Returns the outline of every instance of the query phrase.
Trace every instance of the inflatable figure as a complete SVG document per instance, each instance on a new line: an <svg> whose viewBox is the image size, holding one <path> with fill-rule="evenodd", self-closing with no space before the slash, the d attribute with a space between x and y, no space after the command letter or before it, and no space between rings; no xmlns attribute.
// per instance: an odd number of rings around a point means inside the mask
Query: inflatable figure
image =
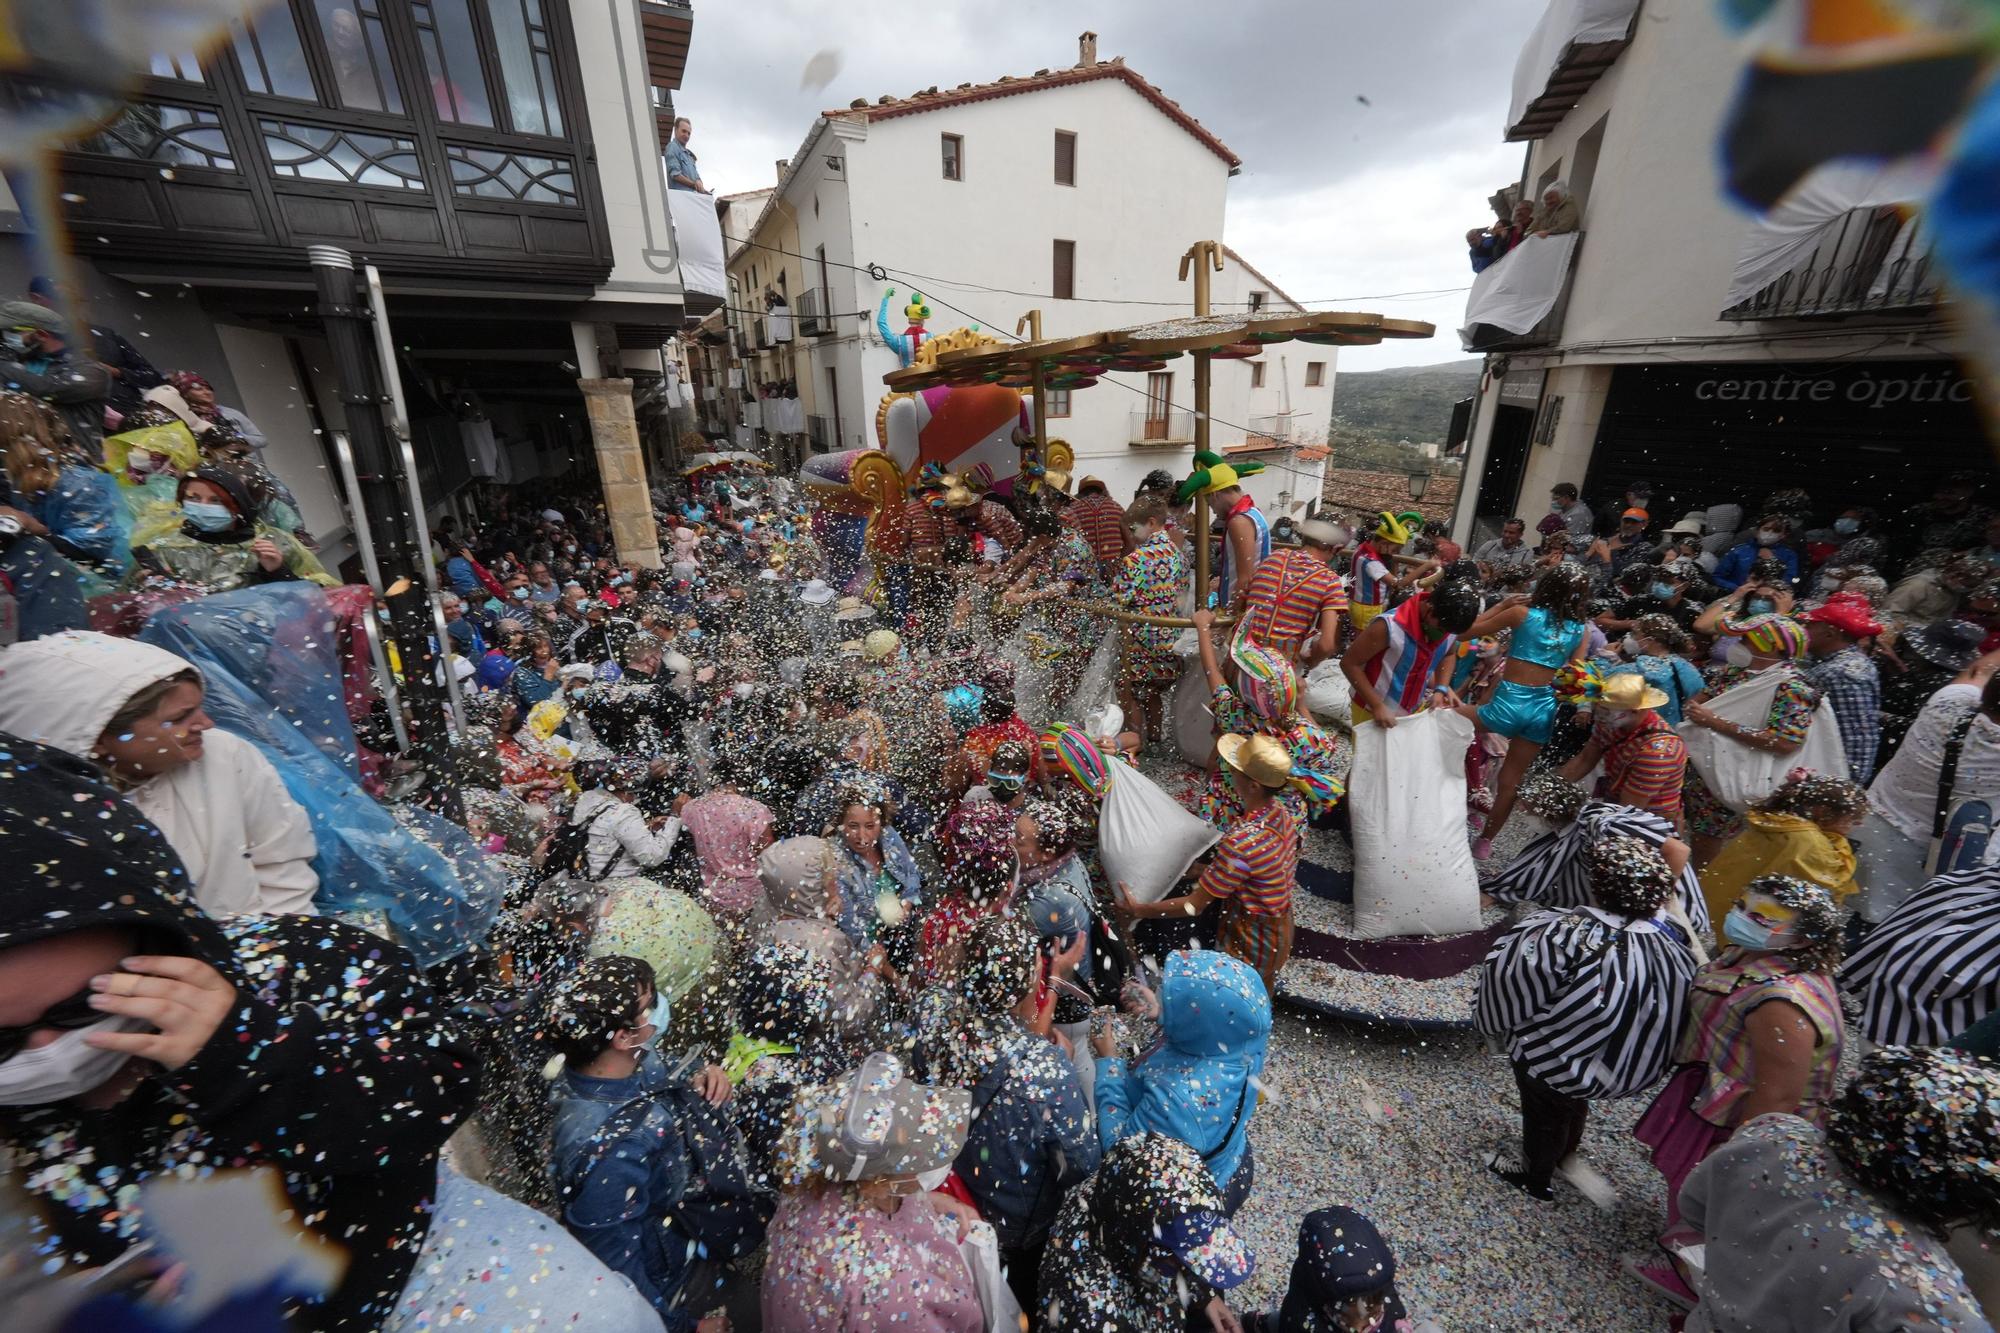
<svg viewBox="0 0 2000 1333"><path fill-rule="evenodd" d="M877 318L878 330L885 343L897 353L902 366L909 367L918 359L918 354L927 337L925 322L932 312L920 293L912 291L912 301L905 306L903 313L909 324L901 335L892 330L888 316L888 304L895 294L894 286L885 290L878 306Z"/></svg>

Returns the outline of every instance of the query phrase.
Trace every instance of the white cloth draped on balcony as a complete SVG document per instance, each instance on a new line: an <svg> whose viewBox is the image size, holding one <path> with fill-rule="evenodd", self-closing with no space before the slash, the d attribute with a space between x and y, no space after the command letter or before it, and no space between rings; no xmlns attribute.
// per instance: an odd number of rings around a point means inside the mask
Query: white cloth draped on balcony
<svg viewBox="0 0 2000 1333"><path fill-rule="evenodd" d="M1473 325L1489 325L1513 334L1523 334L1534 328L1552 310L1560 296L1579 235L1572 233L1543 238L1530 236L1476 277L1467 303L1465 323L1459 334L1466 351L1476 350L1470 335Z"/></svg>
<svg viewBox="0 0 2000 1333"><path fill-rule="evenodd" d="M1552 0L1522 49L1514 74L1507 128L1519 124L1529 106L1547 90L1551 78L1570 45L1622 41L1639 6L1639 0Z"/></svg>
<svg viewBox="0 0 2000 1333"><path fill-rule="evenodd" d="M667 195L684 292L722 297L727 295L722 237L713 196L689 190L668 190Z"/></svg>
<svg viewBox="0 0 2000 1333"><path fill-rule="evenodd" d="M1784 201L1751 224L1735 265L1731 285L1721 305L1726 309L1750 298L1807 259L1850 210L1908 203L1926 198L1936 178L1937 164L1917 158L1891 163L1831 163L1814 170Z"/></svg>

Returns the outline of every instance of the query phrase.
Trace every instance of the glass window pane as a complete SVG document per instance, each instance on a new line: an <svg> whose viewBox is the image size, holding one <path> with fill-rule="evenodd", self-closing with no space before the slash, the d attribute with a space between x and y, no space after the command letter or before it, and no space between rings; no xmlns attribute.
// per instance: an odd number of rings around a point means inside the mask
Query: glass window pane
<svg viewBox="0 0 2000 1333"><path fill-rule="evenodd" d="M436 113L441 120L490 127L494 124L480 61L474 27L467 0L418 0L412 7Z"/></svg>
<svg viewBox="0 0 2000 1333"><path fill-rule="evenodd" d="M556 104L556 92L547 31L540 0L492 0L489 7L512 128L520 132L556 136L563 134L562 118Z"/></svg>
<svg viewBox="0 0 2000 1333"><path fill-rule="evenodd" d="M252 25L238 19L230 24L232 39L247 85L251 92L310 101L316 100L316 93L290 9L282 3L265 8Z"/></svg>
<svg viewBox="0 0 2000 1333"><path fill-rule="evenodd" d="M389 57L387 37L379 10L379 0L314 0L341 104L347 108L402 113L402 100Z"/></svg>
<svg viewBox="0 0 2000 1333"><path fill-rule="evenodd" d="M149 71L154 77L194 82L204 82L205 78L197 58L192 52L176 52L154 51L150 58Z"/></svg>
<svg viewBox="0 0 2000 1333"><path fill-rule="evenodd" d="M208 108L183 107L164 103L136 102L128 104L117 118L77 144L78 151L173 165L198 166L233 172L235 166L218 113Z"/></svg>
<svg viewBox="0 0 2000 1333"><path fill-rule="evenodd" d="M265 119L258 123L277 175L302 179L419 190L424 189L421 167L411 139Z"/></svg>

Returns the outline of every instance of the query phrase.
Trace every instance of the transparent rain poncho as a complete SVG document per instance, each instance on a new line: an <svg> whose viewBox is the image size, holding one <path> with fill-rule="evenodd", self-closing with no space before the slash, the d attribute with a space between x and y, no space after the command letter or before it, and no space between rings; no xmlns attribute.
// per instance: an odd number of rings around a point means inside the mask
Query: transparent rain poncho
<svg viewBox="0 0 2000 1333"><path fill-rule="evenodd" d="M185 657L201 671L207 688L205 709L221 728L252 742L278 770L291 797L307 812L319 847L313 865L321 881L314 905L324 913L386 917L397 937L426 967L455 956L486 935L500 904L504 880L463 830L431 812L408 806L389 809L370 797L361 786L355 738L344 699L344 635L326 589L299 582L238 590L162 610L152 616L138 638Z"/></svg>

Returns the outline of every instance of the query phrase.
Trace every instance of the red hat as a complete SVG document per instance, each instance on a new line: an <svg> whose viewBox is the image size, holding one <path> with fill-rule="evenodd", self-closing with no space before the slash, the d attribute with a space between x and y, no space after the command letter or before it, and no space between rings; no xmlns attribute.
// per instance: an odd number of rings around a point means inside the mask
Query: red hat
<svg viewBox="0 0 2000 1333"><path fill-rule="evenodd" d="M1840 592L1833 595L1824 604L1806 611L1799 618L1807 622L1828 624L1857 639L1876 636L1884 633L1884 627L1874 620L1871 605L1861 593Z"/></svg>

